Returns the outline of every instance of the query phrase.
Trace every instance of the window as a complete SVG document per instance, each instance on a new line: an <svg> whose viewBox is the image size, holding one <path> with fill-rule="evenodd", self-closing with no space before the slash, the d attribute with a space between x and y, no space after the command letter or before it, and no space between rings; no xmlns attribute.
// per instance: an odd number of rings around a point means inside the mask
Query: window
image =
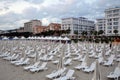
<svg viewBox="0 0 120 80"><path fill-rule="evenodd" d="M115 22L112 24L117 25L118 25L118 22Z"/></svg>
<svg viewBox="0 0 120 80"><path fill-rule="evenodd" d="M112 17L112 14L108 15L106 16L108 17Z"/></svg>
<svg viewBox="0 0 120 80"><path fill-rule="evenodd" d="M116 29L114 30L118 29L118 26L113 26L113 29Z"/></svg>
<svg viewBox="0 0 120 80"><path fill-rule="evenodd" d="M112 25L112 23L107 23L107 25Z"/></svg>
<svg viewBox="0 0 120 80"><path fill-rule="evenodd" d="M113 13L119 12L119 10L113 10Z"/></svg>
<svg viewBox="0 0 120 80"><path fill-rule="evenodd" d="M107 29L112 29L112 26L108 26Z"/></svg>
<svg viewBox="0 0 120 80"><path fill-rule="evenodd" d="M112 33L112 31L110 30L108 31L106 32L108 33Z"/></svg>
<svg viewBox="0 0 120 80"><path fill-rule="evenodd" d="M113 14L113 16L119 16L119 14Z"/></svg>
<svg viewBox="0 0 120 80"><path fill-rule="evenodd" d="M114 18L113 21L118 21L120 19L118 18Z"/></svg>

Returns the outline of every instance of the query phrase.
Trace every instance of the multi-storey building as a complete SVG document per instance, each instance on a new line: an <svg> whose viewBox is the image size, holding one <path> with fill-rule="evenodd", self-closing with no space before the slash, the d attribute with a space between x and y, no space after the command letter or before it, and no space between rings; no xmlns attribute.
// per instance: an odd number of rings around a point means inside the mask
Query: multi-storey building
<svg viewBox="0 0 120 80"><path fill-rule="evenodd" d="M114 33L115 35L114 30L118 30L118 34L120 35L120 7L116 7L114 8L110 8L105 10L105 14L106 24L106 32L105 30L106 35L114 35Z"/></svg>
<svg viewBox="0 0 120 80"><path fill-rule="evenodd" d="M49 29L50 30L61 30L61 24L55 23L51 23L48 25Z"/></svg>
<svg viewBox="0 0 120 80"><path fill-rule="evenodd" d="M47 26L35 26L34 29L34 34L40 33L46 31Z"/></svg>
<svg viewBox="0 0 120 80"><path fill-rule="evenodd" d="M106 20L105 18L100 18L102 19L96 19L97 23L96 21L96 31L104 30L103 31L105 32Z"/></svg>
<svg viewBox="0 0 120 80"><path fill-rule="evenodd" d="M74 35L76 31L79 35L82 35L80 34L84 31L87 31L89 34L89 32L94 30L95 28L95 26L94 21L88 20L89 19L82 17L76 18L70 17L72 18L66 18L62 19L62 21L61 30L65 30L70 29L71 33L70 31L70 35Z"/></svg>
<svg viewBox="0 0 120 80"><path fill-rule="evenodd" d="M24 32L24 27L20 27L18 30L17 28L17 32Z"/></svg>
<svg viewBox="0 0 120 80"><path fill-rule="evenodd" d="M34 33L34 27L37 26L41 26L42 24L40 20L31 20L31 21L24 23L24 31L26 32L30 32Z"/></svg>

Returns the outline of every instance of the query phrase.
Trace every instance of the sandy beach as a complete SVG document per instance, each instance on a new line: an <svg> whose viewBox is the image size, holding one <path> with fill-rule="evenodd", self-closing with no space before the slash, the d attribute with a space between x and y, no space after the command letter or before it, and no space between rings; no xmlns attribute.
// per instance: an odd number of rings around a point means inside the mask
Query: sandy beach
<svg viewBox="0 0 120 80"><path fill-rule="evenodd" d="M50 74L51 72L57 69L57 65L53 64L52 61L48 61L47 67L48 69L46 70L33 73L29 71L26 71L22 68L25 66L16 66L10 63L10 61L5 60L1 58L0 59L0 80L51 80L47 78L46 79L46 75ZM75 78L75 80L92 80L93 75L93 71L92 73L86 73L81 70L76 70L74 67L79 64L81 64L81 62L72 60L72 64L69 66L64 66L68 69L72 69L75 70L75 74L73 75ZM111 80L113 79L108 79L107 76L110 72L114 71L115 67L117 66L119 62L114 61L113 63L115 63L111 66L109 66L107 67L103 65L100 65L101 79L102 80ZM87 62L90 67L90 64L94 61L96 60L93 58L88 58L88 62ZM55 59L57 59L56 55L54 58ZM33 62L33 59L31 59L31 62ZM70 57L73 58L74 58L74 56Z"/></svg>
<svg viewBox="0 0 120 80"><path fill-rule="evenodd" d="M49 74L51 72L55 69L56 69L57 66L50 62L49 63L48 67L49 69L45 71L41 71L36 73L32 73L29 71L25 71L23 68L23 66L15 66L13 65L9 62L2 59L0 59L0 80L50 80L46 78L45 75ZM100 67L101 72L102 80L110 80L112 79L107 79L107 77L106 77L108 74L109 73L114 70L114 69L117 65L119 63L115 62L113 66L107 67L106 67L102 65ZM76 80L91 80L91 79L93 75L93 73L86 73L82 71L78 70L75 70L75 74L74 75L76 78ZM70 66L67 66L67 68L74 69L73 66L75 66L80 62L75 61L71 62L74 63Z"/></svg>

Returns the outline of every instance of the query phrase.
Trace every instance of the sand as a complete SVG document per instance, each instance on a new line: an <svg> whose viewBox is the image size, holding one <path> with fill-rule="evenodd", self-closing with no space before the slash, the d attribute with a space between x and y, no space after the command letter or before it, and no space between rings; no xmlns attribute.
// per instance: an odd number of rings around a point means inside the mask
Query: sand
<svg viewBox="0 0 120 80"><path fill-rule="evenodd" d="M1 59L0 60L0 80L50 80L48 79L44 76L50 73L54 70L56 69L57 65L52 64L54 63L49 62L47 66L48 68L48 70L38 72L34 73L32 73L29 71L24 71L23 66L17 66L13 65L8 61ZM108 77L106 77L108 74L109 73L114 70L114 69L117 65L118 63L116 62L115 61L113 66L106 67L102 65L100 65L101 75L102 79L100 80L111 80L106 78ZM91 79L93 75L93 73L86 73L80 70L75 70L75 74L74 75L76 78L76 80L91 80ZM67 66L68 69L74 69L73 67L77 65L77 64L81 62L76 61L72 61L72 65L71 66Z"/></svg>
<svg viewBox="0 0 120 80"><path fill-rule="evenodd" d="M50 60L47 65L48 69L49 70L46 70L38 72L32 73L29 71L25 71L23 68L23 66L16 66L10 63L10 61L2 60L4 59L0 58L0 80L50 80L45 77L45 76L51 73L52 71L57 69L57 65L53 64ZM75 76L76 78L76 80L91 80L93 76L93 73L86 73L81 70L78 70L74 69L75 66L81 63L82 62L77 61L73 61L72 59L72 64L69 66L65 66L68 68L66 69L71 69L75 70L74 78ZM109 79L106 77L110 72L114 71L115 67L118 65L118 61L117 63L115 60L113 65L108 67L101 65L100 64L101 76L101 80L111 80L113 79ZM89 58L88 62L89 66L95 59L91 58ZM55 60L57 58L56 56ZM118 79L120 80L120 78Z"/></svg>

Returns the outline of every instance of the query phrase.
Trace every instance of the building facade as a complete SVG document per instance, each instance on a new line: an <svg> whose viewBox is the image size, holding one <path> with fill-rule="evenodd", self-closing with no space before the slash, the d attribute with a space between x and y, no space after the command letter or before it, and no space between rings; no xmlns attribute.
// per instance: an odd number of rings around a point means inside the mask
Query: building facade
<svg viewBox="0 0 120 80"><path fill-rule="evenodd" d="M50 30L61 30L61 24L55 23L51 23L48 25L49 29Z"/></svg>
<svg viewBox="0 0 120 80"><path fill-rule="evenodd" d="M65 30L70 29L70 35L74 35L76 31L80 36L83 31L87 31L88 34L89 32L94 30L95 28L95 26L94 21L88 20L89 19L82 17L76 18L70 17L72 18L66 18L62 19L62 21L61 30Z"/></svg>
<svg viewBox="0 0 120 80"><path fill-rule="evenodd" d="M39 20L31 20L31 21L24 23L24 31L26 32L30 32L34 33L34 27L37 26L41 26L42 24L43 23Z"/></svg>
<svg viewBox="0 0 120 80"><path fill-rule="evenodd" d="M111 35L115 35L114 30L118 30L118 34L120 35L120 7L116 7L114 8L110 8L105 10L105 14L106 24L106 29L105 34L109 36Z"/></svg>
<svg viewBox="0 0 120 80"><path fill-rule="evenodd" d="M17 32L24 32L24 27L20 27L18 30L17 28Z"/></svg>
<svg viewBox="0 0 120 80"><path fill-rule="evenodd" d="M45 32L47 27L48 26L35 26L34 29L34 34L39 34L37 33Z"/></svg>
<svg viewBox="0 0 120 80"><path fill-rule="evenodd" d="M106 26L105 28L106 24L106 19L104 18L100 18L102 19L96 19L96 31L98 31L103 30L105 34L105 30Z"/></svg>

